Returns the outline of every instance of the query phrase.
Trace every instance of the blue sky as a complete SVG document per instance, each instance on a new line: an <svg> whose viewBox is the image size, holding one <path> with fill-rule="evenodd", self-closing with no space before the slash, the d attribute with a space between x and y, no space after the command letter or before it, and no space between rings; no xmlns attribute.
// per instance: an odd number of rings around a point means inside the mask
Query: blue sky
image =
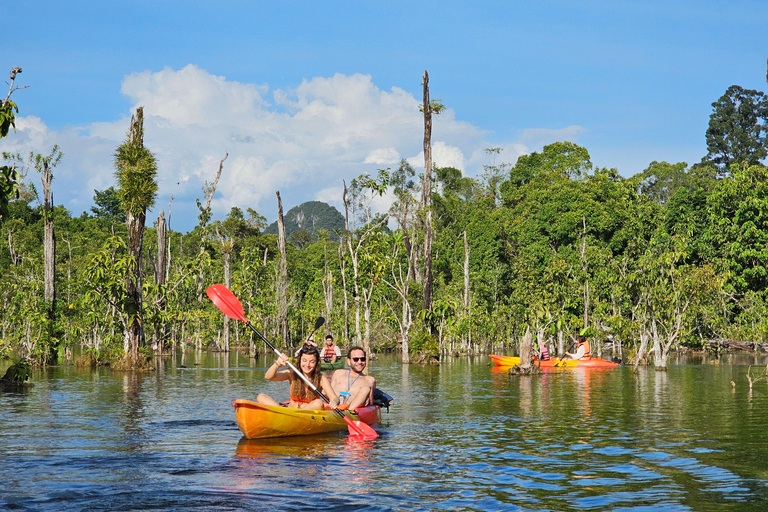
<svg viewBox="0 0 768 512"><path fill-rule="evenodd" d="M203 182L212 180L222 157L229 154L213 205L215 218L223 218L232 206L251 207L272 221L276 214L275 191L279 189L286 209L307 200L322 200L341 208L342 181L382 167L395 167L401 157L421 166L421 76L428 69L431 94L450 109L435 122L433 136L435 165L454 165L473 177L493 160L483 149L503 147L496 163L514 163L519 156L564 139L586 147L596 166L617 168L624 177L643 171L652 160L695 163L706 153L704 136L712 105L731 84L766 91L768 3L761 1L560 1L324 2L184 1L64 2L20 0L3 13L8 32L0 44L0 71L22 66L16 85L30 87L13 93L20 110L17 131L0 142L0 151L47 153L58 143L65 155L55 173L54 200L76 215L91 208L93 192L114 184L111 156L124 137L133 108L145 106L146 144L158 156L160 189L152 217L172 203L171 229L185 231L194 227Z"/></svg>

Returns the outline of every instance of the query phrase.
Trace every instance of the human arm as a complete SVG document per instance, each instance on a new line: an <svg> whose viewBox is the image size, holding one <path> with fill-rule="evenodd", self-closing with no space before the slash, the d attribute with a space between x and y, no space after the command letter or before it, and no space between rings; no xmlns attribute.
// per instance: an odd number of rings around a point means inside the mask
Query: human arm
<svg viewBox="0 0 768 512"><path fill-rule="evenodd" d="M352 387L350 391L351 395L348 401L348 409L353 410L373 403L373 391L375 388L375 378L370 376L366 376Z"/></svg>
<svg viewBox="0 0 768 512"><path fill-rule="evenodd" d="M288 361L288 357L283 354L281 354L279 358L269 367L265 373L265 379L272 381L283 381L289 379L290 371L288 370L279 370L279 368L286 365Z"/></svg>
<svg viewBox="0 0 768 512"><path fill-rule="evenodd" d="M584 346L585 345L579 345L576 352L574 353L566 353L570 358L574 360L578 360L584 357L586 350Z"/></svg>
<svg viewBox="0 0 768 512"><path fill-rule="evenodd" d="M322 390L326 396L329 400L328 405L332 408L338 407L339 403L339 398L337 394L331 385L330 381L323 375L321 378L321 386Z"/></svg>

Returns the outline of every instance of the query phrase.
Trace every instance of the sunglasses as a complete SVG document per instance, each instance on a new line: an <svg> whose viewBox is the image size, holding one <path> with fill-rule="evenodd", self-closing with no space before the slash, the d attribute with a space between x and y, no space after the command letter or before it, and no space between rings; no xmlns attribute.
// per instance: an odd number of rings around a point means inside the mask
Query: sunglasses
<svg viewBox="0 0 768 512"><path fill-rule="evenodd" d="M363 357L352 357L351 360L355 362L359 362L360 361L365 362L366 360L366 356L361 356Z"/></svg>

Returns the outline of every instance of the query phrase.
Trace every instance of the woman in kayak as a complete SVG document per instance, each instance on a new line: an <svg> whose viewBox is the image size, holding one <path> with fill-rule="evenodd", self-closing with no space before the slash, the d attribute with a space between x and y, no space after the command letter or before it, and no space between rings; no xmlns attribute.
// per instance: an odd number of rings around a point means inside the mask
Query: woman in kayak
<svg viewBox="0 0 768 512"><path fill-rule="evenodd" d="M265 379L272 381L281 381L288 380L290 384L290 400L287 407L305 409L320 410L324 408L324 401L290 368L278 369L288 363L288 357L283 354L277 360L265 373ZM329 399L331 408L339 405L338 397L327 378L321 373L320 364L320 356L316 347L306 345L297 352L298 369L317 389L323 391ZM267 405L279 405L274 399L264 393L260 393L257 398L257 402Z"/></svg>

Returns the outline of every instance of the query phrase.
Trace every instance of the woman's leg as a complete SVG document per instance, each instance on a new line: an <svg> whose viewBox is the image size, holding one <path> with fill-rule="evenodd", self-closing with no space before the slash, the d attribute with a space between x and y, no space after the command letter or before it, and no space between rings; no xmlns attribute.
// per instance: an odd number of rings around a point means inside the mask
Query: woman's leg
<svg viewBox="0 0 768 512"><path fill-rule="evenodd" d="M264 393L260 393L257 397L257 402L266 405L270 405L275 406L279 405L277 402L268 395Z"/></svg>
<svg viewBox="0 0 768 512"><path fill-rule="evenodd" d="M320 410L324 409L324 401L319 398L305 404L303 403L299 404L299 408L304 409L316 410Z"/></svg>

